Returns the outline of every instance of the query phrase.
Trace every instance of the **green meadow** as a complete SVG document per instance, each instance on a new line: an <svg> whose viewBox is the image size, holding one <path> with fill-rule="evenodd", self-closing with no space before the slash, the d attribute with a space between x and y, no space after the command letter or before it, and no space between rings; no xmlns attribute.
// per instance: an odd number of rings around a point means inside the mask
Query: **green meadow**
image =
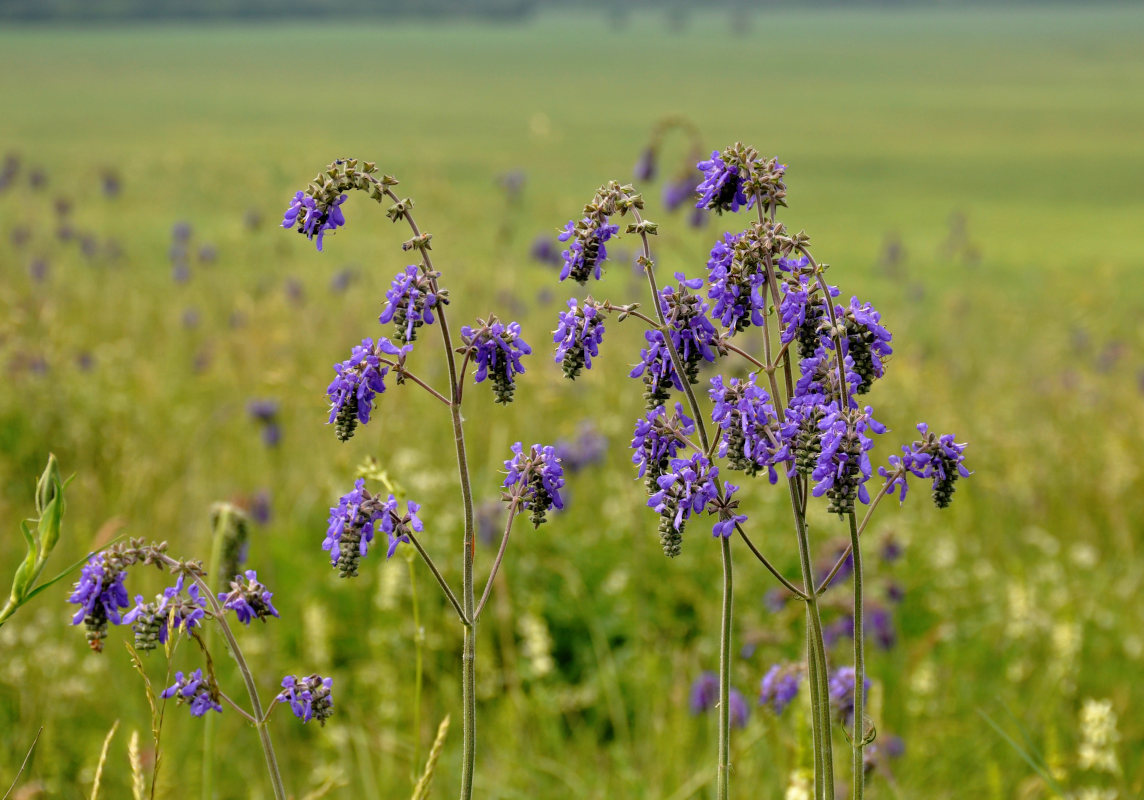
<svg viewBox="0 0 1144 800"><path fill-rule="evenodd" d="M555 234L609 178L627 181L654 125L666 115L683 115L699 128L707 152L741 140L788 164L786 225L805 231L843 293L874 302L894 336L894 357L868 399L889 428L873 455L883 464L922 420L970 445L952 508L937 511L919 481L902 507L886 501L865 535L869 597L892 614L893 646L869 645L870 713L882 744L899 737L905 751L878 764L868 798L1024 798L1144 797L1144 288L1144 11L1098 7L1048 10L759 12L747 26L697 14L682 30L638 14L620 28L597 17L544 16L519 26L360 23L0 30L0 155L17 154L21 170L0 195L0 575L5 585L23 554L18 521L31 513L36 477L53 451L71 483L64 532L49 575L120 534L168 541L175 557L207 558L212 502L269 503L269 519L253 524L249 564L272 591L282 618L237 631L268 699L285 673L333 675L335 716L323 729L277 712L271 729L291 792L376 800L409 796L441 718L452 722L430 796L456 794L460 759L460 626L421 563L374 548L356 580L339 580L321 547L328 511L370 457L423 506L424 542L451 581L461 580L461 517L448 413L413 386L389 386L370 424L344 445L325 424L331 367L364 337L390 333L376 322L392 275L414 260L399 247L408 234L360 195L346 203L347 228L325 239L325 252L277 225L290 197L335 157L373 159L412 198L449 292L453 328L491 314L520 321L534 350L510 407L495 406L486 385L468 387L465 414L477 502L496 501L512 443L574 441L589 428L608 442L604 457L568 478L567 509L537 531L519 525L483 624L478 655L478 795L485 798L713 798L716 715L689 711L691 682L718 664L720 558L705 519L690 526L679 559L665 559L628 448L643 386L627 376L643 340L638 321L611 322L595 366L571 384L552 360L551 332L568 296L587 293L529 257L535 237ZM89 798L106 732L119 720L102 773L101 797L131 797L127 739L138 730L147 774L155 757L143 686L114 627L100 656L71 624L65 581L41 594L0 629L0 789L13 780L41 725L42 735L12 797ZM806 693L780 717L756 702L770 664L798 659L805 644L802 611L764 602L776 582L737 546L733 681L752 709L732 740L733 797L781 798L811 760ZM661 180L644 188L660 275L702 276L712 242L744 221L727 215L698 230L660 203ZM217 797L271 797L254 731L232 712L217 717ZM203 723L171 705L165 714L157 797L199 797ZM799 565L786 494L760 478L741 491L753 538L793 580ZM650 302L624 236L595 298ZM1112 765L1088 758L1084 708L1108 701L1116 717ZM812 518L812 541L827 566L849 529L821 510ZM421 335L410 364L431 384L446 383L436 335ZM277 402L281 442L269 447L247 407L254 399ZM191 226L187 280L174 280L170 254L175 223ZM660 171L671 176L689 157L683 138L665 140ZM132 594L160 592L166 576L137 570L128 581ZM240 680L220 646L214 656L224 690L241 695ZM842 583L824 596L828 623L845 614L849 591ZM168 677L162 651L145 660L156 687ZM193 642L175 651L173 669L198 666ZM478 546L478 588L495 552L495 542ZM497 180L518 170L525 182L514 199ZM829 650L832 667L848 662L846 637ZM845 766L849 743L836 725L835 758ZM100 186L109 173L121 188L111 197Z"/></svg>

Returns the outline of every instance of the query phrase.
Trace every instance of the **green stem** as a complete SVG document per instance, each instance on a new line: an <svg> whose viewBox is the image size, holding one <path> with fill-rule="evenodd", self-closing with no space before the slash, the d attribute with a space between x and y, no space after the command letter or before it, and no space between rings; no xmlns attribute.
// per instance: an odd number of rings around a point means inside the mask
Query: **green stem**
<svg viewBox="0 0 1144 800"><path fill-rule="evenodd" d="M720 683L719 730L717 781L717 800L729 800L730 746L729 738L730 722L729 688L730 656L733 593L732 564L729 536L720 537L723 569L723 592L720 637Z"/></svg>
<svg viewBox="0 0 1144 800"><path fill-rule="evenodd" d="M250 700L253 719L260 720L256 727L267 766L276 800L286 800L287 794L283 783L268 727L265 723L264 716L255 681L251 670L225 617L224 612L211 588L201 577L194 576L194 581L209 602L210 610L222 633L242 677Z"/></svg>
<svg viewBox="0 0 1144 800"><path fill-rule="evenodd" d="M446 359L450 392L450 408L464 515L464 533L463 538L464 558L461 614L464 626L464 641L462 657L463 735L462 771L460 800L471 800L475 762L476 734L475 673L475 641L476 627L474 617L475 600L474 593L475 530L472 492L461 410L461 384L455 359L455 353L445 305L440 303L436 309ZM430 277L434 291L438 289L431 258L427 249L421 248L420 252L424 271ZM415 239L422 234L410 210L403 215ZM383 186L383 193L397 204L401 200L388 186Z"/></svg>
<svg viewBox="0 0 1144 800"><path fill-rule="evenodd" d="M214 714L207 714L204 719L203 738L202 782L201 795L203 800L213 800L214 796L213 784L214 778L214 743L216 730ZM217 581L221 558L224 537L229 527L232 510L228 504L218 504L218 517L214 520L207 576ZM203 644L208 650L213 640L213 626L207 626L202 634ZM226 588L225 584L216 587L219 591Z"/></svg>
<svg viewBox="0 0 1144 800"><path fill-rule="evenodd" d="M423 636L419 612L419 608L416 585L416 576L412 558L407 560L409 572L412 613L415 630L414 638L415 650L415 685L413 719L413 745L412 780L416 785L419 775L420 768L421 702L423 676Z"/></svg>
<svg viewBox="0 0 1144 800"><path fill-rule="evenodd" d="M858 525L855 514L851 511L849 518L853 559L854 623L854 633L853 637L855 682L854 695L854 713L852 739L852 800L862 800L864 792L864 759L863 754L865 743L864 704L865 683L864 666L864 632L863 577Z"/></svg>

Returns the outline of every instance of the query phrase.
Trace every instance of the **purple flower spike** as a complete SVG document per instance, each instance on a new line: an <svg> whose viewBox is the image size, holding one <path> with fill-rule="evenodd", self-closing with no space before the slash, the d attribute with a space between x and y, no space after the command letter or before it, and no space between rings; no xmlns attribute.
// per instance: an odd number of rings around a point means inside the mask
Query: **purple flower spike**
<svg viewBox="0 0 1144 800"><path fill-rule="evenodd" d="M512 401L515 388L514 376L526 372L520 357L532 353L531 347L521 338L521 326L515 322L504 324L493 315L486 321L478 319L478 327L463 326L461 332L464 346L461 351L477 365L473 381L480 383L491 376L496 403L506 404Z"/></svg>
<svg viewBox="0 0 1144 800"><path fill-rule="evenodd" d="M299 190L292 199L283 219L282 228L295 228L311 240L316 240L316 246L319 253L323 248L323 239L326 232L335 230L339 227L344 226L346 221L340 206L347 200L347 195L342 194L326 205L319 204L315 199L304 192Z"/></svg>
<svg viewBox="0 0 1144 800"><path fill-rule="evenodd" d="M655 493L658 489L658 479L669 469L671 462L680 450L687 445L687 437L695 433L695 421L684 414L682 404L677 402L673 416L668 417L664 406L656 406L644 417L637 421L631 446L634 451L631 461L638 466L638 477L644 477L649 493Z"/></svg>
<svg viewBox="0 0 1144 800"><path fill-rule="evenodd" d="M737 526L747 521L747 515L735 513L739 502L731 499L733 495L740 487L727 482L724 486L725 492L722 499L716 498L711 501L712 506L711 513L718 513L719 519L713 527L713 536L724 538L730 537Z"/></svg>
<svg viewBox="0 0 1144 800"><path fill-rule="evenodd" d="M391 558L400 543L410 543L410 532L421 533L424 525L416 513L421 509L420 504L410 501L406 501L406 512L403 516L398 511L399 505L398 501L392 493L382 505L382 514L380 520L380 529L387 534L388 540L387 559Z"/></svg>
<svg viewBox="0 0 1144 800"><path fill-rule="evenodd" d="M841 720L845 726L849 726L853 720L854 712L854 697L856 682L854 667L841 667L830 675L828 688L830 704L837 718ZM863 697L867 696L871 684L869 678L864 678Z"/></svg>
<svg viewBox="0 0 1144 800"><path fill-rule="evenodd" d="M713 402L712 419L722 430L719 455L728 458L728 466L753 476L766 468L771 483L775 485L779 476L775 467L780 465L793 466L794 456L791 449L791 442L797 433L797 427L789 423L780 422L767 392L756 384L756 377L753 373L745 380L733 378L726 384L722 376L716 376L711 379L709 394Z"/></svg>
<svg viewBox="0 0 1144 800"><path fill-rule="evenodd" d="M602 266L607 257L607 250L605 244L619 229L618 225L607 224L606 219L600 220L590 217L584 217L579 224L570 219L558 237L559 242L571 242L562 253L564 265L558 278L562 281L570 277L582 285L586 284L589 277L594 276L596 280L602 279Z"/></svg>
<svg viewBox="0 0 1144 800"><path fill-rule="evenodd" d="M276 696L275 701L289 704L294 715L304 723L314 718L323 726L333 712L332 687L332 678L314 674L306 677L286 676L282 681L283 691Z"/></svg>
<svg viewBox="0 0 1144 800"><path fill-rule="evenodd" d="M506 499L520 498L522 507L530 510L532 524L536 527L545 522L547 510L554 508L560 511L564 506L560 491L564 485L564 471L554 447L534 444L526 454L520 441L512 446L513 458L504 462L507 473L503 486L506 491Z"/></svg>
<svg viewBox="0 0 1144 800"><path fill-rule="evenodd" d="M692 685L689 698L689 706L692 713L697 715L715 707L719 699L719 680L715 672L705 671L696 679Z"/></svg>
<svg viewBox="0 0 1144 800"><path fill-rule="evenodd" d="M437 305L448 304L447 292L435 292L433 280L437 274L431 276L423 272L416 265L409 265L393 279L390 289L386 293L387 304L379 317L379 322L385 324L393 321L395 328L395 338L404 344L413 342L416 338L418 327L435 322L433 310Z"/></svg>
<svg viewBox="0 0 1144 800"><path fill-rule="evenodd" d="M413 347L409 345L399 348L384 337L378 337L377 342L367 337L360 345L353 348L350 358L335 366L336 376L327 389L327 395L331 403L328 422L336 425L336 434L340 441L347 441L354 433L358 423L365 424L369 422L375 396L386 391L384 379L390 367L382 362L382 358L393 356L399 365Z"/></svg>
<svg viewBox="0 0 1144 800"><path fill-rule="evenodd" d="M221 713L222 707L218 700L218 689L204 679L201 668L187 675L180 671L176 672L176 682L161 693L160 697L164 699L175 698L178 704L187 704L193 717L203 717L209 709Z"/></svg>
<svg viewBox="0 0 1144 800"><path fill-rule="evenodd" d="M821 448L812 477L817 482L812 492L815 497L826 495L830 501L829 511L841 515L853 512L855 499L869 504L869 494L865 486L872 473L868 452L874 445L868 433L882 434L887 428L872 417L872 409L868 406L860 413L855 410L839 411L836 404L832 404L818 426L821 433Z"/></svg>
<svg viewBox="0 0 1144 800"><path fill-rule="evenodd" d="M959 477L969 477L971 473L964 464L965 443L956 443L953 434L937 435L930 433L925 422L916 426L923 438L902 447L903 455L889 457L890 468L880 467L879 474L888 479L887 493L898 491L900 501L904 501L908 489L907 474L932 481L933 500L939 509L950 505L956 482Z"/></svg>
<svg viewBox="0 0 1144 800"><path fill-rule="evenodd" d="M753 204L754 198L748 198L744 192L742 177L737 166L729 165L725 162L722 154L717 150L712 152L711 159L697 163L698 169L703 172L704 180L697 188L700 198L695 207L713 210L720 214L726 211L736 212L742 207L750 208Z"/></svg>
<svg viewBox="0 0 1144 800"><path fill-rule="evenodd" d="M787 706L797 697L801 680L801 675L797 667L777 665L772 666L762 680L759 701L759 705L770 705L777 715L781 715Z"/></svg>
<svg viewBox="0 0 1144 800"><path fill-rule="evenodd" d="M330 553L332 565L339 570L341 577L356 577L360 559L366 555L375 535L375 526L386 533L388 540L387 558L391 557L399 543L409 543L411 532L421 532L424 526L417 514L421 505L407 500L405 515L400 514L398 500L391 493L385 501L365 489L365 480L358 478L352 491L341 497L338 505L330 509L329 522L322 548Z"/></svg>
<svg viewBox="0 0 1144 800"><path fill-rule="evenodd" d="M269 616L278 617L279 613L272 603L272 593L258 581L256 570L246 570L243 576L237 576L230 582L230 593L219 593L218 599L225 609L234 611L241 623L248 625L254 618L265 622Z"/></svg>
<svg viewBox="0 0 1144 800"><path fill-rule="evenodd" d="M647 505L661 515L659 528L661 542L666 556L674 557L680 553L683 529L689 517L704 510L709 503L718 496L714 481L719 472L702 453L694 453L690 459L676 458L671 461L670 471L657 479L659 490L649 498Z"/></svg>
<svg viewBox="0 0 1144 800"><path fill-rule="evenodd" d="M564 375L570 379L575 379L582 369L590 369L592 365L592 358L598 356L598 349L604 334L603 316L600 304L588 297L581 306L574 297L568 300L568 311L559 312L558 326L553 335L553 340L556 345L555 361L562 364Z"/></svg>
<svg viewBox="0 0 1144 800"><path fill-rule="evenodd" d="M69 601L79 606L71 621L73 625L84 623L90 648L96 652L102 652L102 641L106 636L108 623L119 625L122 621L120 610L129 607L128 594L125 585L126 572L110 565L102 555L92 555L82 570L80 579L74 585Z"/></svg>

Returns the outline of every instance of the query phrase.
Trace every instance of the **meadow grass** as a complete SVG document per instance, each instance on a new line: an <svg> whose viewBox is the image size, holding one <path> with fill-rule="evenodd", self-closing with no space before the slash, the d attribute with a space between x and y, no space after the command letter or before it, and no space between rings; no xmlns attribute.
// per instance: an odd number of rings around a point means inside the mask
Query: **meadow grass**
<svg viewBox="0 0 1144 800"><path fill-rule="evenodd" d="M571 438L588 421L609 439L607 461L570 479L568 511L516 539L481 642L478 793L486 797L702 797L714 781L715 717L688 714L689 682L717 662L718 550L697 525L678 560L664 560L625 446L642 402L626 371L637 355L641 331L611 323L598 368L569 385L546 353L556 315L570 289L527 257L532 237L563 225L607 178L626 179L653 123L667 112L691 116L711 149L741 139L789 163L789 226L806 228L833 281L879 307L897 342L887 378L871 395L881 418L905 441L920 418L967 441L974 475L940 515L918 494L901 510L886 507L869 533L905 544L906 557L890 566L868 557L874 596L890 578L904 588L894 649L869 653L873 716L882 734L903 736L907 753L871 784L870 797L1048 797L1029 765L983 721L982 712L1039 752L1067 787L1115 786L1124 798L1144 794L1141 565L1142 478L1141 337L1144 195L1144 13L1097 8L1087 10L767 13L737 36L724 18L697 20L681 33L643 16L616 30L593 18L546 17L522 27L358 25L0 30L0 148L48 171L48 188L0 193L0 516L10 534L0 546L1 575L18 559L16 527L49 449L75 474L59 567L114 530L169 541L175 554L206 557L209 504L270 489L274 516L255 532L251 558L283 617L243 635L269 694L284 671L333 673L338 716L324 729L275 727L287 780L298 794L340 775L336 796L400 797L413 791L413 629L408 566L369 558L358 581L337 581L320 549L327 509L350 485L356 465L372 454L424 505L425 541L453 577L459 572L460 524L446 415L407 391L388 391L376 421L343 446L324 425L330 365L375 328L384 287L403 264L402 234L360 197L348 202L349 230L327 240L325 254L275 226L289 196L334 156L359 155L402 179L452 291L455 325L492 311L521 321L536 353L511 408L501 410L483 391L467 412L478 499L495 498L510 443ZM13 775L40 724L45 728L27 776L53 797L86 797L107 729L122 720L102 777L104 796L127 796L129 731L149 742L143 693L114 632L101 659L67 625L62 588L21 612L0 634L0 775ZM425 571L416 571L428 675L419 742L422 756L446 712L455 722L434 781L433 796L454 794L459 750L458 636ZM757 645L733 665L734 684L751 699L770 663L799 655L801 615L765 609L767 578L738 555L736 645ZM734 740L734 794L780 798L793 767L810 763L803 717L755 712ZM1111 698L1120 715L1119 777L1079 770L1077 712L1088 697ZM231 714L220 719L220 797L268 797L253 734ZM167 716L163 786L171 798L197 794L201 728L180 709ZM647 216L661 223L660 269L700 275L717 226L698 231L664 212L651 188ZM744 503L759 541L792 576L798 564L783 496L759 485ZM219 249L216 264L193 264L189 283L173 284L167 253L176 220ZM123 250L88 261L54 238L53 197L73 199L73 226ZM280 401L283 443L267 450L245 410L254 397ZM594 296L647 300L621 261ZM978 258L944 250L951 214L963 214ZM527 173L522 205L510 209L494 180L513 168ZM824 513L811 521L820 552L847 531ZM119 173L123 193L109 200L98 190L103 169ZM443 362L422 353L419 373L442 384ZM887 266L881 252L888 236L899 236L906 255ZM48 281L35 283L26 268L39 255L51 262ZM345 293L329 285L347 267L356 276ZM20 226L34 233L20 248L9 237ZM306 297L295 303L283 287L294 279ZM251 208L264 218L253 232L242 221ZM846 591L826 595L840 610Z"/></svg>

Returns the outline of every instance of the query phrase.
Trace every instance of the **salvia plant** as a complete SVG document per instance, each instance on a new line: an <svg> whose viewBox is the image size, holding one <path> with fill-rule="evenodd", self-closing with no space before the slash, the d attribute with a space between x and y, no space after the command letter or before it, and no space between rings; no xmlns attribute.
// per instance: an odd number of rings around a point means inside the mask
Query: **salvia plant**
<svg viewBox="0 0 1144 800"><path fill-rule="evenodd" d="M641 383L647 413L635 422L632 460L648 491L647 505L659 516L659 539L666 556L677 556L700 515L707 515L721 554L723 572L719 675L704 675L692 688L692 709L718 707L717 797L726 800L729 791L731 727L746 710L741 697L728 685L732 634L732 541L740 541L783 588L805 605L807 649L805 666L776 664L762 679L760 700L779 714L797 696L804 673L810 693L815 800L830 800L836 794L831 736L833 720L843 724L852 747L852 797L863 797L866 748L875 735L864 711L869 682L864 669L864 612L861 537L879 503L890 493L904 501L911 479L927 481L938 508L949 506L957 479L970 475L964 464L965 445L918 424L919 436L875 471L870 456L875 437L888 431L865 401L875 382L882 378L892 351L891 337L873 306L854 297L843 303L840 290L826 281L827 265L815 260L806 232L791 232L776 216L787 204L786 165L738 142L696 164L702 178L690 195L697 210L710 215L749 215L739 231L722 234L713 244L703 277L674 272L675 282L661 287L651 244L659 226L643 217L644 201L631 185L607 182L565 227L562 278L584 284L601 279L607 267L607 243L618 237L621 226L641 242L638 264L646 275L652 314L641 313L639 304L573 297L560 315L554 337L556 361L570 380L592 367L604 340L606 318L633 319L645 326L645 344L630 375ZM785 489L790 501L802 580L789 580L756 546L748 517L740 511L739 492L760 476ZM819 597L845 571L851 574L853 587L853 663L833 670L827 661ZM821 502L849 528L849 544L821 580L814 573L808 512L811 502ZM637 179L654 176L654 146L639 157ZM759 331L761 354L744 344L746 331ZM720 372L704 378L703 371L715 364Z"/></svg>
<svg viewBox="0 0 1144 800"><path fill-rule="evenodd" d="M201 561L177 559L169 554L167 542L147 542L139 538L117 542L88 558L68 599L76 608L71 623L83 627L90 648L97 653L103 652L110 626L130 626L133 641L127 644L133 664L145 682L152 713L152 729L156 754L152 774L152 797L161 759L162 702L185 705L192 716L205 719L203 771L203 797L213 797L214 714L223 712L225 704L257 730L275 797L284 800L287 796L267 722L278 705L286 705L301 722L317 721L322 726L333 713L332 678L316 675L285 675L280 682L280 691L264 707L258 683L234 634L233 621L247 626L280 617L270 590L260 582L256 570L243 568L247 550L246 518L241 510L228 504L217 504L212 510L213 535L209 570ZM219 631L242 679L249 706L245 706L227 694L215 668L213 633ZM135 567L153 566L170 577L174 583L150 599L139 593L131 600L127 586L128 572ZM177 645L184 640L194 641L202 657L202 666L190 671L171 671ZM141 656L163 650L167 663L166 682L161 691L155 693Z"/></svg>
<svg viewBox="0 0 1144 800"><path fill-rule="evenodd" d="M414 200L396 194L397 179L378 172L374 163L339 158L292 198L282 224L301 233L322 249L325 237L347 223L342 207L351 191L360 191L383 206L390 221L407 225L411 236L400 247L416 256L418 263L406 266L394 275L379 321L391 334L366 338L351 350L350 357L334 366L335 375L326 392L331 405L328 419L338 439L348 442L360 426L368 425L388 382L414 385L447 409L455 446L463 525L461 538L462 583L459 597L420 540L424 527L420 503L370 491L363 477L330 510L329 525L322 546L340 577L356 577L376 538L384 536L387 559L404 543L414 548L436 580L463 628L461 679L463 702L463 748L461 770L461 798L472 797L476 744L476 639L479 621L505 554L515 518L525 513L535 528L544 523L550 510L563 508L564 469L555 446L517 442L511 447L501 494L507 507L500 544L478 599L475 577L476 533L471 472L466 446L462 407L467 379L489 385L496 403L507 404L514 400L517 376L525 372L523 359L531 353L519 324L490 315L462 326L457 337L451 329L447 311L451 299L431 258L431 233L421 231L413 215ZM449 385L439 391L408 367L430 326L438 329ZM604 250L601 239L594 250L602 257Z"/></svg>

